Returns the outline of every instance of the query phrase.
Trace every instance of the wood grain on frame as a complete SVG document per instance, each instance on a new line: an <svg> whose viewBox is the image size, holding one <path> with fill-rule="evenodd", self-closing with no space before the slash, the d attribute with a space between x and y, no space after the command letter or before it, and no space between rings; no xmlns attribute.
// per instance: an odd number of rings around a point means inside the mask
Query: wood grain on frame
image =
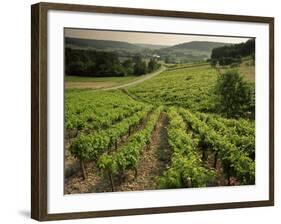
<svg viewBox="0 0 281 224"><path fill-rule="evenodd" d="M31 218L41 221L50 220L85 218L132 215L180 212L206 210L247 207L270 206L274 205L274 18L266 17L231 15L189 12L128 8L109 7L82 5L47 3L39 3L31 6L31 26L32 30L31 35L32 42L31 47L31 133L31 192ZM149 16L155 16L202 19L248 22L265 23L269 24L269 47L270 45L269 60L270 64L269 69L269 95L270 99L269 112L270 116L269 123L269 140L269 162L270 166L269 171L269 200L261 201L227 203L196 205L165 207L132 209L101 211L77 212L73 213L48 214L47 207L47 115L47 14L48 10L58 10L88 12L110 13Z"/></svg>

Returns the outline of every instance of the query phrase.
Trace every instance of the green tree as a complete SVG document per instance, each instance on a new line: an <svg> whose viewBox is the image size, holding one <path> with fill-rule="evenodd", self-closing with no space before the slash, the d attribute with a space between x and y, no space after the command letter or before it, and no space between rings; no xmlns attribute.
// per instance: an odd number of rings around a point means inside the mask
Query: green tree
<svg viewBox="0 0 281 224"><path fill-rule="evenodd" d="M130 59L125 60L122 64L122 65L126 71L126 75L132 75L134 72L133 65L133 61Z"/></svg>
<svg viewBox="0 0 281 224"><path fill-rule="evenodd" d="M216 59L219 63L220 66L229 65L233 63L240 64L241 62L241 58L247 56L251 56L249 55L255 54L255 39L251 39L244 43L243 43L228 45L212 49L211 58L212 60Z"/></svg>
<svg viewBox="0 0 281 224"><path fill-rule="evenodd" d="M134 62L135 60L134 69L134 74L137 75L142 75L146 73L147 71L147 67L146 62L142 60L140 56L136 56L138 57L135 57Z"/></svg>
<svg viewBox="0 0 281 224"><path fill-rule="evenodd" d="M212 59L211 58L210 63L212 67L216 67L217 63L217 60L216 59Z"/></svg>
<svg viewBox="0 0 281 224"><path fill-rule="evenodd" d="M151 58L149 62L148 63L147 69L149 73L150 72L151 72L157 69L159 66L156 59L152 58Z"/></svg>
<svg viewBox="0 0 281 224"><path fill-rule="evenodd" d="M243 80L243 77L239 74L238 70L228 70L223 74L219 75L217 81L216 85L215 90L217 97L217 108L218 112L222 113L228 117L238 117L245 116L248 111L249 113L252 104L253 98L252 89L249 83Z"/></svg>
<svg viewBox="0 0 281 224"><path fill-rule="evenodd" d="M164 58L165 63L168 63L166 64L171 63L171 60L169 56L165 56L165 60Z"/></svg>

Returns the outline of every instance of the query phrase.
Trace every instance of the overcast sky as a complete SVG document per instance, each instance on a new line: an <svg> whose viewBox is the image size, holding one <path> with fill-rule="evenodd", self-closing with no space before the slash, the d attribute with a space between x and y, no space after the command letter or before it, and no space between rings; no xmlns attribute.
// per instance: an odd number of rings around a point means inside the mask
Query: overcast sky
<svg viewBox="0 0 281 224"><path fill-rule="evenodd" d="M132 43L150 44L165 45L174 45L186 42L195 41L209 41L213 42L234 43L239 43L247 41L250 38L245 38L213 36L188 35L170 34L147 33L135 32L110 31L94 30L78 29L74 29L66 28L65 31L65 37L71 37L87 39L110 40L116 41L120 41Z"/></svg>

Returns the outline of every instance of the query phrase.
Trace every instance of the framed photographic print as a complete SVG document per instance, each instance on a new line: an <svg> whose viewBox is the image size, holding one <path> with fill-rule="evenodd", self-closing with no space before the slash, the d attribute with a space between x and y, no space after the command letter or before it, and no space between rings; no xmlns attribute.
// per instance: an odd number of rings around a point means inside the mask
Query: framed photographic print
<svg viewBox="0 0 281 224"><path fill-rule="evenodd" d="M32 6L32 177L32 218L42 221L49 220L177 212L264 206L273 206L274 202L274 18L172 11L47 3L39 3Z"/></svg>

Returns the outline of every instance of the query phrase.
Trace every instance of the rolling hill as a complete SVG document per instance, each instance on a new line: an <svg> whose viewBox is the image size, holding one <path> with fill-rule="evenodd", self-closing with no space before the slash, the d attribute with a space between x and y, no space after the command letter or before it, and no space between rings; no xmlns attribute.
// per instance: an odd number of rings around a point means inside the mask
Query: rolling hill
<svg viewBox="0 0 281 224"><path fill-rule="evenodd" d="M139 46L139 47L148 49L155 50L160 49L167 48L167 45L162 45L148 44L143 44L135 43L135 45Z"/></svg>
<svg viewBox="0 0 281 224"><path fill-rule="evenodd" d="M200 41L190 41L192 42L188 42L172 46L173 47L166 48L166 50L171 49L191 50L204 51L210 52L213 48L215 48L220 47L226 45L230 45L227 43L218 42Z"/></svg>
<svg viewBox="0 0 281 224"><path fill-rule="evenodd" d="M92 39L88 39L72 38L66 37L65 40L66 47L76 48L81 49L91 49L107 51L119 51L138 52L142 50L142 47L132 44L126 42L116 41L102 40Z"/></svg>
<svg viewBox="0 0 281 224"><path fill-rule="evenodd" d="M79 49L88 49L100 51L113 51L117 53L121 57L130 57L136 54L141 54L146 57L153 54L158 54L161 59L168 61L171 63L177 63L181 62L183 63L188 62L199 61L204 60L210 57L213 48L222 47L220 46L231 45L227 43L216 42L198 41L187 42L172 46L156 45L149 44L131 43L119 41L100 40L94 39L85 39L65 37L65 46L70 48Z"/></svg>
<svg viewBox="0 0 281 224"><path fill-rule="evenodd" d="M157 51L158 54L163 58L170 58L171 61L182 62L189 61L193 61L204 60L210 57L213 48L222 47L220 46L231 45L228 43L217 42L199 41L191 41L193 42L189 42L183 43L169 47L163 48Z"/></svg>

